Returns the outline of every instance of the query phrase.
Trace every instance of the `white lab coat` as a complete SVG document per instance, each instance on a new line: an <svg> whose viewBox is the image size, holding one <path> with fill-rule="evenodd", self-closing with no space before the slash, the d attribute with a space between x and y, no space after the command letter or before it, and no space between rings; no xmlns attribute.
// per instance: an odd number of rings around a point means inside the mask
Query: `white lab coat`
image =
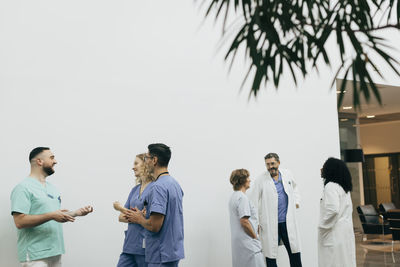
<svg viewBox="0 0 400 267"><path fill-rule="evenodd" d="M260 234L260 238L262 245L264 256L270 258L277 258L278 252L278 195L275 184L268 171L266 171L257 178L251 186L248 192L249 198L255 206L259 216ZM300 246L298 228L296 221L296 204L300 204L300 197L298 191L297 185L290 171L289 170L279 169L282 179L284 189L288 197L288 203L286 221L289 240L292 253L296 253L300 252Z"/></svg>
<svg viewBox="0 0 400 267"><path fill-rule="evenodd" d="M352 218L352 204L350 192L346 193L340 185L336 183L330 182L325 186L323 196L320 203L320 215L318 237L319 267L356 267L355 245L355 241Z"/></svg>

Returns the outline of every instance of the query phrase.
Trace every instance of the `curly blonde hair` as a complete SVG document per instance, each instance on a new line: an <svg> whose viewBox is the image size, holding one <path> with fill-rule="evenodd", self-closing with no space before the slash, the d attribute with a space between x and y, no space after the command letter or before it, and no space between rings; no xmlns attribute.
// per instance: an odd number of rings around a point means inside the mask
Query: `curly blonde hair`
<svg viewBox="0 0 400 267"><path fill-rule="evenodd" d="M149 173L148 169L144 163L145 161L145 153L142 153L135 156L140 159L143 163L141 170L139 170L139 174L137 178L136 179L136 184L140 184L144 182L145 181L151 182L155 180L153 176Z"/></svg>

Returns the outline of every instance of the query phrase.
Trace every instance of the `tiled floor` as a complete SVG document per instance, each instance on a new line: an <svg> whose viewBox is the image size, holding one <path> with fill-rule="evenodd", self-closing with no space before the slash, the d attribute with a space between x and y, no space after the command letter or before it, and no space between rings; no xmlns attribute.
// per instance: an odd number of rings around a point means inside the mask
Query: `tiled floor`
<svg viewBox="0 0 400 267"><path fill-rule="evenodd" d="M385 252L374 250L368 250L361 246L362 241L362 237L360 234L356 234L356 247L357 267L383 267L388 266L393 267L395 266L400 267L400 251L390 252Z"/></svg>

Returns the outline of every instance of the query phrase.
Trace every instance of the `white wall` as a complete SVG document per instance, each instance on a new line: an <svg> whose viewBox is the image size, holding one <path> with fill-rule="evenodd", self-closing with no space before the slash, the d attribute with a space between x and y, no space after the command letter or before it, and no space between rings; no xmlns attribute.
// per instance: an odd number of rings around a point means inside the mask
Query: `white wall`
<svg viewBox="0 0 400 267"><path fill-rule="evenodd" d="M384 123L374 124L369 125L367 124L360 127L360 134L361 144L363 148L365 154L395 153L400 152L400 138L399 140L400 132L400 122L392 122L388 123Z"/></svg>
<svg viewBox="0 0 400 267"><path fill-rule="evenodd" d="M19 266L16 259L16 232L9 210L10 206L9 195L13 187L29 173L28 156L30 150L37 146L50 146L59 162L54 175L48 179L62 191L63 207L73 209L88 204L95 206L95 213L64 226L66 251L63 261L65 266L114 266L121 251L125 226L117 222L117 214L112 208L113 200L125 201L134 180L130 169L135 154L145 151L148 143L164 142L172 147L171 172L181 184L184 191L185 241L186 258L181 267L231 266L230 235L227 205L232 190L228 180L231 171L236 168L248 168L254 177L264 170L263 156L271 150L280 154L283 168L291 168L300 184L303 202L299 213L304 266L317 266L316 230L321 189L320 168L327 156L339 156L339 145L335 93L329 90L332 71L323 69L320 76L313 76L297 89L288 80L283 80L279 93L269 89L256 100L247 101L247 91L239 94L239 87L246 69L240 64L228 75L222 52L216 54L220 33L209 20L205 23L192 1L87 1L4 1L0 3L0 113L1 139L0 168L2 172L0 191L0 266ZM281 249L279 259L283 266L289 266L285 251Z"/></svg>

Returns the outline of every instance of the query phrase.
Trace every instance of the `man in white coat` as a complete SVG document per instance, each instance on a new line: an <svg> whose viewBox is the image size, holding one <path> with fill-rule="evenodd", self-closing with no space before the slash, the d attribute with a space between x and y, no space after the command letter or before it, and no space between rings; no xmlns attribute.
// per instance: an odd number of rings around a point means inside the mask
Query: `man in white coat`
<svg viewBox="0 0 400 267"><path fill-rule="evenodd" d="M267 168L267 172L263 173L256 179L252 188L248 196L258 211L260 237L265 258L266 256L267 267L277 267L276 260L278 253L278 246L284 244L288 253L291 267L301 267L300 246L298 230L296 219L296 210L299 206L300 199L297 186L292 174L289 170L279 169L280 162L279 157L276 153L270 153L265 156L265 163Z"/></svg>

